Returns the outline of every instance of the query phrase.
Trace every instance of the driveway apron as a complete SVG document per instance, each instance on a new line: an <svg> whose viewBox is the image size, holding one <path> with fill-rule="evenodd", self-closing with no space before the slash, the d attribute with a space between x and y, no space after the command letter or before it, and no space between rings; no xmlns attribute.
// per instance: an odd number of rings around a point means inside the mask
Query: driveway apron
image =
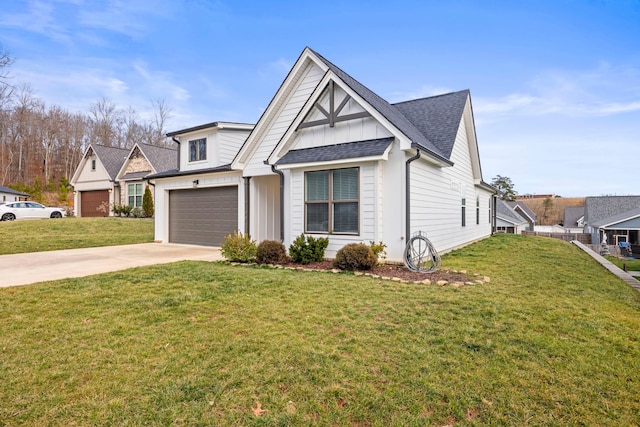
<svg viewBox="0 0 640 427"><path fill-rule="evenodd" d="M20 254L4 255L0 256L0 287L5 287L23 285L46 281L80 277L117 271L135 267L168 263L185 260L219 261L224 259L219 248L190 245L155 243L140 244L78 249Z"/></svg>

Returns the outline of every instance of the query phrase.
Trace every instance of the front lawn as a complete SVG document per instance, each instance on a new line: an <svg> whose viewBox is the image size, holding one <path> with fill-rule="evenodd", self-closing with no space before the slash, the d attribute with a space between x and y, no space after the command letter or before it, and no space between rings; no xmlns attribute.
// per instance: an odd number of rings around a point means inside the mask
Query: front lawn
<svg viewBox="0 0 640 427"><path fill-rule="evenodd" d="M605 270L577 248L560 240L508 235L498 235L443 257L443 266L489 275L491 283L461 287L406 284L353 275L295 271L200 262L184 262L37 285L0 289L0 425L337 425L375 426L404 425L637 425L640 407L640 294Z"/></svg>
<svg viewBox="0 0 640 427"><path fill-rule="evenodd" d="M152 219L141 219L108 217L106 218L70 218L0 222L0 255L9 254L105 246L153 242L154 236L154 223Z"/></svg>
<svg viewBox="0 0 640 427"><path fill-rule="evenodd" d="M604 257L615 265L622 269L626 266L627 271L640 271L640 259L624 259L611 256Z"/></svg>

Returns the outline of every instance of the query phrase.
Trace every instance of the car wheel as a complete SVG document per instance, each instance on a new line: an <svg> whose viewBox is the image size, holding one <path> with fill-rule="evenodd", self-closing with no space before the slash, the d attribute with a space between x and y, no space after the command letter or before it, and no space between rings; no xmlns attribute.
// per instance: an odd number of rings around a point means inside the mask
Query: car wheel
<svg viewBox="0 0 640 427"><path fill-rule="evenodd" d="M15 215L11 213L6 213L2 216L1 220L4 221L11 221L15 220Z"/></svg>
<svg viewBox="0 0 640 427"><path fill-rule="evenodd" d="M50 217L55 219L56 218L61 218L62 216L63 215L59 212L52 212Z"/></svg>

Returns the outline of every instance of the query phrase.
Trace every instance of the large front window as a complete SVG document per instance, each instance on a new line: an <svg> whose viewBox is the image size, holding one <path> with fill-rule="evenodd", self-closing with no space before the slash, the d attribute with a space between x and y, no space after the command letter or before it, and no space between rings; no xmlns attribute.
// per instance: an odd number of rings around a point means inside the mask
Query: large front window
<svg viewBox="0 0 640 427"><path fill-rule="evenodd" d="M359 234L359 168L350 168L342 169L308 172L305 173L305 233L326 233Z"/></svg>
<svg viewBox="0 0 640 427"><path fill-rule="evenodd" d="M206 160L206 138L201 139L189 141L189 161L191 162L195 161Z"/></svg>
<svg viewBox="0 0 640 427"><path fill-rule="evenodd" d="M128 198L128 205L135 207L141 207L142 205L143 191L142 186L143 188L143 183L136 183L134 184L128 184L128 192L127 190Z"/></svg>

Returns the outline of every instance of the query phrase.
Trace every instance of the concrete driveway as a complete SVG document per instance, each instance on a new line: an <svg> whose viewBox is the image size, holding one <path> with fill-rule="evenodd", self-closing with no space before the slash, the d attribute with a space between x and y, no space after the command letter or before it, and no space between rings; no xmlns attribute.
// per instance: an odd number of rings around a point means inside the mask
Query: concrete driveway
<svg viewBox="0 0 640 427"><path fill-rule="evenodd" d="M219 248L189 245L153 243L140 244L54 251L20 254L4 255L0 256L0 287L8 287L61 279L86 276L122 270L135 267L167 263L184 260L218 261L223 259Z"/></svg>

